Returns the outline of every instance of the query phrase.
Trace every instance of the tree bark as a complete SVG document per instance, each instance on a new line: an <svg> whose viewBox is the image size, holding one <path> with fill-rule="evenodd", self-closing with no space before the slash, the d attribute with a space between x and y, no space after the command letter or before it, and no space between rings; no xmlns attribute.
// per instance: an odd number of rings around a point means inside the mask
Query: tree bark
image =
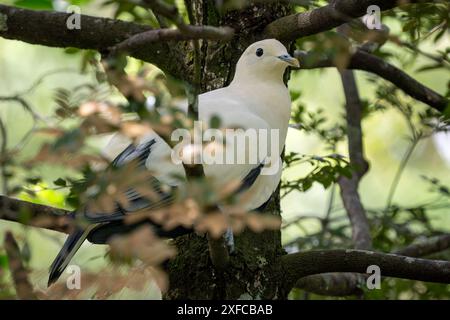
<svg viewBox="0 0 450 320"><path fill-rule="evenodd" d="M235 237L236 250L230 257L229 267L222 271L218 271L213 267L208 250L208 242L206 238L193 234L179 238L173 241L179 251L177 257L169 263L170 290L165 294L165 299L236 299L240 298L257 299L283 299L287 297L288 292L280 292L282 280L278 259L284 253L281 244L281 231L267 231L257 234L247 230ZM205 92L225 86L231 81L234 73L234 67L241 54L249 44L263 37L261 32L266 24L276 18L284 16L290 12L290 7L285 4L274 3L253 5L242 11L230 11L221 16L214 8L213 1L192 0L187 2L192 8L193 18L196 25L209 25L218 26L227 25L238 31L232 41L225 43L202 41L201 46L201 91ZM266 210L272 214L280 216L278 191ZM278 274L280 279L275 279Z"/></svg>
<svg viewBox="0 0 450 320"><path fill-rule="evenodd" d="M382 272L380 276L395 277L424 281L429 282L450 283L450 262L446 261L421 259L392 254L388 254L362 250L316 250L314 251L302 252L286 255L281 258L281 261L286 279L287 291L294 286L297 280L310 275L315 274L333 272L352 272L365 274L369 266L374 265L378 266Z"/></svg>

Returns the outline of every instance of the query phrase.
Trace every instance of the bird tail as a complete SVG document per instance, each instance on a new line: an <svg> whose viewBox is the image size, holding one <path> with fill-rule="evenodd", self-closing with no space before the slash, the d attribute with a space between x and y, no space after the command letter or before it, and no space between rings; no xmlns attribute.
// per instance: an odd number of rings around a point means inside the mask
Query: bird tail
<svg viewBox="0 0 450 320"><path fill-rule="evenodd" d="M92 228L83 229L78 227L68 236L62 248L54 260L50 268L50 272L48 282L48 287L52 284L57 281L67 266L74 255L87 237Z"/></svg>

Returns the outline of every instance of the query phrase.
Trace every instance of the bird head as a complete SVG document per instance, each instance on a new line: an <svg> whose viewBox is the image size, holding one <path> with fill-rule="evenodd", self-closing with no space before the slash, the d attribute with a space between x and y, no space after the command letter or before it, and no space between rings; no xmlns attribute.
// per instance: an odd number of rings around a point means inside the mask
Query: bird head
<svg viewBox="0 0 450 320"><path fill-rule="evenodd" d="M289 66L298 68L300 66L299 61L290 55L284 45L276 39L267 39L265 40L259 41L252 44L244 51L237 64L236 69L236 74L235 78L238 77L255 76L261 79L271 78L273 77L279 79L283 74L286 68Z"/></svg>

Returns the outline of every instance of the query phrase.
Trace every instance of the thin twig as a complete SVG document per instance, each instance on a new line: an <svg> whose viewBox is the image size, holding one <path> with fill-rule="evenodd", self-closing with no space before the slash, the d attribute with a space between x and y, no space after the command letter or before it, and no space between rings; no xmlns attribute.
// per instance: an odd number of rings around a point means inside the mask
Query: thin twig
<svg viewBox="0 0 450 320"><path fill-rule="evenodd" d="M423 56L440 64L440 66L444 67L445 68L450 69L450 59L444 55L440 56L429 53L424 51L420 49L416 46L405 41L401 41L398 37L396 37L391 41L394 43L400 46L401 47L406 47L406 48Z"/></svg>
<svg viewBox="0 0 450 320"><path fill-rule="evenodd" d="M155 15L158 14L174 22L178 26L184 24L184 22L182 18L179 14L177 7L171 5L159 0L141 0L133 1L141 6L152 10Z"/></svg>
<svg viewBox="0 0 450 320"><path fill-rule="evenodd" d="M2 141L0 149L0 167L2 182L2 194L6 195L9 193L8 190L8 177L6 169L6 165L8 160L7 149L7 132L6 128L2 119L0 117L0 132Z"/></svg>
<svg viewBox="0 0 450 320"><path fill-rule="evenodd" d="M336 185L337 184L333 184L329 196L328 203L324 218L321 221L321 225L322 229L319 235L319 241L320 245L323 245L324 238L328 228L330 222L330 218L332 211L333 206L335 197Z"/></svg>
<svg viewBox="0 0 450 320"><path fill-rule="evenodd" d="M394 252L395 254L413 257L421 257L436 253L441 252L450 248L450 234L444 234L427 239L410 245Z"/></svg>
<svg viewBox="0 0 450 320"><path fill-rule="evenodd" d="M24 109L25 110L29 112L33 118L33 119L41 121L47 124L47 120L44 118L37 112L34 109L26 100L19 95L14 95L16 96L10 96L4 97L6 96L0 96L0 101L4 102L8 102L13 101L19 103Z"/></svg>
<svg viewBox="0 0 450 320"><path fill-rule="evenodd" d="M75 69L71 68L59 68L61 69L52 70L45 73L41 75L38 79L34 81L30 87L25 90L20 92L15 95L17 96L22 96L26 95L30 93L35 89L47 78L51 76L56 75L62 73L77 73L79 72Z"/></svg>
<svg viewBox="0 0 450 320"><path fill-rule="evenodd" d="M19 299L28 300L36 300L37 298L33 290L33 288L28 278L28 272L22 263L21 253L18 245L13 236L11 232L7 232L4 239L4 245L8 258L9 266L12 276L17 295Z"/></svg>
<svg viewBox="0 0 450 320"><path fill-rule="evenodd" d="M386 209L388 209L392 204L393 199L398 186L402 175L420 139L413 139L412 142L405 153L401 161L397 170L390 186L386 203Z"/></svg>

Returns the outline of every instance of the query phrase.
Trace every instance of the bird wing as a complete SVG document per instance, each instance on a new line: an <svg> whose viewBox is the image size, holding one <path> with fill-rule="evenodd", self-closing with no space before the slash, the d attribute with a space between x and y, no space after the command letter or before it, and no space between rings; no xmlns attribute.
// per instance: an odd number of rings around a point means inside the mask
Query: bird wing
<svg viewBox="0 0 450 320"><path fill-rule="evenodd" d="M127 202L126 206L117 202L113 205L115 206L114 211L106 213L93 211L92 209L84 208L84 216L90 221L94 223L99 223L115 221L123 219L125 215L135 212L142 209L156 209L173 201L173 192L167 192L163 191L163 183L153 176L149 176L148 187L157 197L148 198L131 186L124 192ZM118 168L122 167L134 160L137 166L136 170L141 170L146 168L146 164L149 160L154 149L158 149L158 140L156 134L150 134L145 137L137 144L130 144L111 161L110 169ZM122 136L116 136L109 143L114 145L114 141L121 142L125 141Z"/></svg>
<svg viewBox="0 0 450 320"><path fill-rule="evenodd" d="M120 153L115 157L111 163L111 168L119 168L133 161L137 161L138 169L146 168L156 175L149 177L149 188L158 194L158 200L150 199L142 194L131 186L124 192L128 202L126 206L115 203L115 209L111 212L106 213L84 209L84 216L93 223L98 223L111 222L121 220L127 215L142 209L157 209L174 202L174 190L181 180L174 177L174 173L180 175L180 173L184 176L184 168L181 167L182 171L168 159L169 147L163 140L153 136L148 136L136 145L130 144ZM220 168L220 172L228 176L224 181L230 181L230 177L235 177L241 180L242 184L236 193L243 193L249 189L257 180L260 174L262 166L260 163L256 165L238 165L240 169L236 170L236 165L216 165ZM171 186L171 192L164 192L162 185ZM215 171L216 164L204 170L209 173L208 169Z"/></svg>
<svg viewBox="0 0 450 320"><path fill-rule="evenodd" d="M118 204L114 213L107 215L103 213L84 213L90 220L101 221L111 221L122 219L125 215L144 208L156 208L169 203L173 201L173 194L162 193L162 185L177 187L185 178L185 173L183 165L174 163L171 158L172 148L155 132L151 132L140 139L137 144L131 144L130 140L119 134L112 138L106 147L104 154L112 160L112 167L120 167L133 160L138 160L139 165L151 171L153 176L148 183L160 196L159 201L155 202L144 197L136 190L131 187L126 193L129 204L125 209ZM212 180L218 191L229 183L237 181L243 182L236 193L242 194L245 204L245 208L249 210L255 209L267 201L276 188L280 178L281 170L272 175L267 176L261 175L262 164L265 160L263 156L257 158L255 162L250 163L212 164L204 164L205 175ZM256 106L251 106L252 102L239 95L228 88L223 88L199 95L199 120L208 125L213 117L220 118L220 128L264 129L268 130L272 129L268 122L261 118L254 111ZM247 160L250 156L248 149L241 150L235 145L228 149L230 145L226 144L224 151L238 154L243 152L248 153L243 157Z"/></svg>

